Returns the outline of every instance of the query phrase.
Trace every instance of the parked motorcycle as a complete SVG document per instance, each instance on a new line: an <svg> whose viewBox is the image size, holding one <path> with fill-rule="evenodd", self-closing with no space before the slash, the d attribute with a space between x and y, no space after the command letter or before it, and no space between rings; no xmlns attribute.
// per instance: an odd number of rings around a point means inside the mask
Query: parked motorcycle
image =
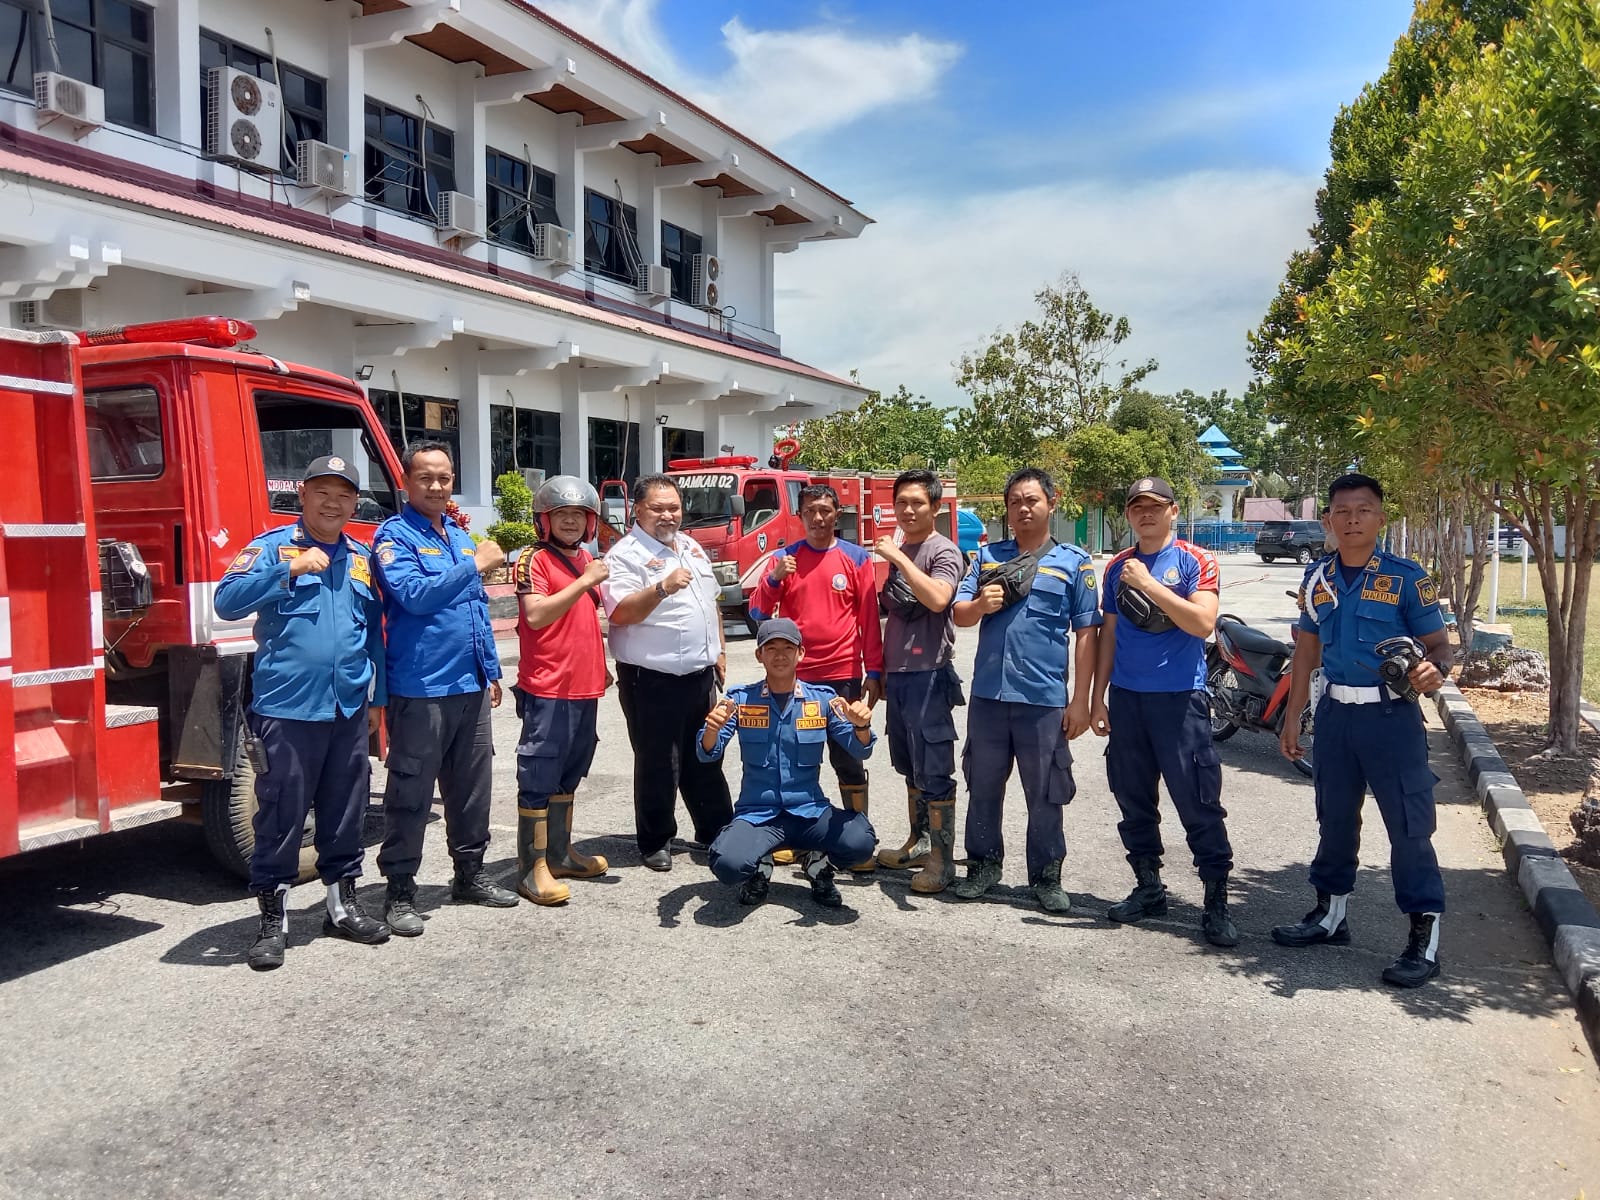
<svg viewBox="0 0 1600 1200"><path fill-rule="evenodd" d="M1280 737L1285 719L1292 672L1293 647L1249 625L1233 614L1219 614L1212 643L1208 643L1206 687L1210 703L1212 738L1219 742L1229 739L1242 727ZM1304 709L1293 718L1298 721L1304 757L1293 763L1304 775L1311 776L1315 704L1320 692L1320 667L1313 675L1310 697Z"/></svg>

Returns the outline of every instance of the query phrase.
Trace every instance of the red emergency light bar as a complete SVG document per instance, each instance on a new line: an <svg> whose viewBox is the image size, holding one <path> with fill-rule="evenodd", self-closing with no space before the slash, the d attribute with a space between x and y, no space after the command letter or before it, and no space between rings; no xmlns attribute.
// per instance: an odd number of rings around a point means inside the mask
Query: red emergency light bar
<svg viewBox="0 0 1600 1200"><path fill-rule="evenodd" d="M83 345L92 346L161 342L173 342L197 344L220 349L230 349L255 337L258 330L249 322L218 316L209 316L188 319L143 323L81 332L79 336Z"/></svg>
<svg viewBox="0 0 1600 1200"><path fill-rule="evenodd" d="M716 467L750 467L756 465L757 459L753 456L725 456L714 458L698 458L669 460L667 466L669 470L703 470Z"/></svg>

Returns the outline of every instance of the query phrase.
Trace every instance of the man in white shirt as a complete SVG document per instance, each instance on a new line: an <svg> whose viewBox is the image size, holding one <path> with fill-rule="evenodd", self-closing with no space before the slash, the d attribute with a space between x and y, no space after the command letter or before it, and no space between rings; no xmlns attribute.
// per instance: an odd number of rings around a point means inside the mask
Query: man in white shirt
<svg viewBox="0 0 1600 1200"><path fill-rule="evenodd" d="M608 636L617 668L618 692L634 753L634 798L637 840L645 866L658 871L671 870L671 838L676 834L675 797L680 790L694 826L694 841L708 846L732 817L732 803L720 762L701 762L694 746L725 675L725 652L718 588L706 553L693 539L679 532L683 510L677 484L663 474L641 476L634 486L635 526L605 555L610 574L599 590L608 617Z"/></svg>

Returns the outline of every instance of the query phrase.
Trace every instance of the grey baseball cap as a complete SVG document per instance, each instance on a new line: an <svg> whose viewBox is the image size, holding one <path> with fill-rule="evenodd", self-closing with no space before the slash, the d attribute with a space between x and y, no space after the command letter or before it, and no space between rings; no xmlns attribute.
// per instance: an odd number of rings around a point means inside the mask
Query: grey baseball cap
<svg viewBox="0 0 1600 1200"><path fill-rule="evenodd" d="M766 620L759 625L756 636L757 648L761 648L769 642L778 639L785 640L803 648L803 643L799 627L793 620L779 617Z"/></svg>
<svg viewBox="0 0 1600 1200"><path fill-rule="evenodd" d="M347 460L337 455L318 457L309 464L303 476L303 482L308 482L316 478L327 476L334 476L342 478L359 490L359 476L354 466Z"/></svg>

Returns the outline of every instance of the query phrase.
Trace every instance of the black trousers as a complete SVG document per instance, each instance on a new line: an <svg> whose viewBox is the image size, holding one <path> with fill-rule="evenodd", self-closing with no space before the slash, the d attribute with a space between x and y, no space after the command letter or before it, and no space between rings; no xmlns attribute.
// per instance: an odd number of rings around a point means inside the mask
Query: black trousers
<svg viewBox="0 0 1600 1200"><path fill-rule="evenodd" d="M868 779L866 766L862 760L855 757L829 739L827 744L830 764L841 787L866 785ZM802 681L815 682L832 689L844 700L853 702L861 699L862 693L861 679Z"/></svg>
<svg viewBox="0 0 1600 1200"><path fill-rule="evenodd" d="M387 780L384 797L385 837L377 860L382 875L415 875L420 867L427 821L436 785L444 808L447 848L455 863L481 863L489 844L493 754L490 693L486 690L441 697L416 698L390 695L388 713L390 737Z"/></svg>
<svg viewBox="0 0 1600 1200"><path fill-rule="evenodd" d="M674 807L680 791L694 827L694 840L709 845L732 818L732 802L720 762L700 763L694 746L706 716L715 701L716 678L712 667L685 675L672 675L620 662L616 664L620 701L634 753L634 800L637 842L642 855L656 853L678 833Z"/></svg>
<svg viewBox="0 0 1600 1200"><path fill-rule="evenodd" d="M361 835L370 787L370 761L367 754L367 708L365 704L353 714L326 721L303 721L248 714L249 726L265 751L269 768L254 780L258 805L254 818L255 845L250 864L250 889L259 894L295 882L307 811L314 811L318 874L327 885L360 875L364 852Z"/></svg>

